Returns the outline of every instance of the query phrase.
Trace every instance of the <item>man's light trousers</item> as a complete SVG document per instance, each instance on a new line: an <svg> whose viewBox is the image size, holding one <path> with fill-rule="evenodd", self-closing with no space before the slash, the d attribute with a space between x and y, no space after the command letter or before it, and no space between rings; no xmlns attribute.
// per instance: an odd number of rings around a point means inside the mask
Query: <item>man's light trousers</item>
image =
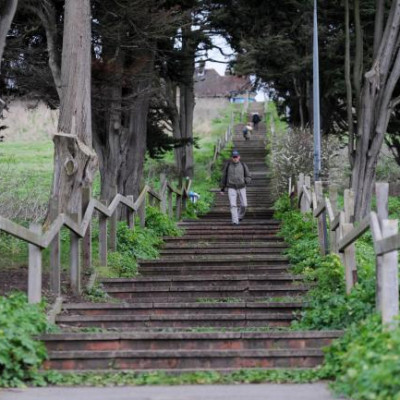
<svg viewBox="0 0 400 400"><path fill-rule="evenodd" d="M246 188L238 189L229 188L228 193L230 205L232 219L232 223L237 224L239 223L239 219L243 218L245 214L247 205L247 201ZM239 196L240 207L239 208L236 201Z"/></svg>

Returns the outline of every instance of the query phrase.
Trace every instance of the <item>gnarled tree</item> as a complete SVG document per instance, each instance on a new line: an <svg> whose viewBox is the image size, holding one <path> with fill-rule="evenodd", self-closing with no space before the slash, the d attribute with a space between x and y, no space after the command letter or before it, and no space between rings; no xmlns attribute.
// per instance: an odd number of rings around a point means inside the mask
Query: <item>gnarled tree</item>
<svg viewBox="0 0 400 400"><path fill-rule="evenodd" d="M18 0L5 0L0 6L0 73L1 71L1 64L7 36L9 30L17 8ZM5 104L4 99L3 101L0 96L0 117L1 117Z"/></svg>
<svg viewBox="0 0 400 400"><path fill-rule="evenodd" d="M82 188L91 185L97 166L97 157L92 148L91 80L91 15L90 0L66 0L65 5L64 28L61 75L61 97L60 114L58 126L58 132L54 137L55 148L53 181L52 188L52 196L59 199L59 211L77 214L81 214Z"/></svg>
<svg viewBox="0 0 400 400"><path fill-rule="evenodd" d="M385 137L390 119L394 111L400 102L400 97L395 97L395 90L400 78L400 53L399 49L400 33L400 1L393 0L389 14L385 17L385 9L378 6L381 1L377 0L377 11L375 29L375 46L376 52L372 66L364 77L358 113L358 120L354 166L352 172L352 188L355 192L356 199L356 219L361 219L369 212L378 159ZM381 30L385 26L384 32Z"/></svg>

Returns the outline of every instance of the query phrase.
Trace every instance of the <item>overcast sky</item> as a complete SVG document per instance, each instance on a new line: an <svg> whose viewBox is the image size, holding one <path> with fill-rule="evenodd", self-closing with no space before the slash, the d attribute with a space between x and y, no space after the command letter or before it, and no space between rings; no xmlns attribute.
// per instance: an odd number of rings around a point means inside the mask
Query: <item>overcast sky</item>
<svg viewBox="0 0 400 400"><path fill-rule="evenodd" d="M225 54L233 54L233 50L222 36L214 36L212 40L214 44L222 48ZM223 63L207 61L206 66L207 70L212 68L216 70L220 75L224 75L228 64ZM224 57L217 48L209 51L209 58L216 59L214 60L227 62L233 57ZM257 91L256 101L264 101L265 99L263 91Z"/></svg>

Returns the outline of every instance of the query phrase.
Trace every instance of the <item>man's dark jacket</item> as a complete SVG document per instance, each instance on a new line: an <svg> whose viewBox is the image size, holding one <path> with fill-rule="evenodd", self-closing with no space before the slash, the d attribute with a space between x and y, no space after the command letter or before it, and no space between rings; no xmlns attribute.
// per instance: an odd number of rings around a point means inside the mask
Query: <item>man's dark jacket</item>
<svg viewBox="0 0 400 400"><path fill-rule="evenodd" d="M245 187L251 182L251 175L248 168L246 164L242 162L234 163L233 161L229 161L225 164L224 168L220 186L222 191L226 188L241 189Z"/></svg>

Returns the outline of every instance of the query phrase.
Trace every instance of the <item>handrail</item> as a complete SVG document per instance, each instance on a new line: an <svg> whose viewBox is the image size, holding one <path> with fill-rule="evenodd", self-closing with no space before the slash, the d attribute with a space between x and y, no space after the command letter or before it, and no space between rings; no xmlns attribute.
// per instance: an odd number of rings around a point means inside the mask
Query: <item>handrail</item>
<svg viewBox="0 0 400 400"><path fill-rule="evenodd" d="M344 252L346 248L350 246L352 244L365 233L370 229L370 216L369 216L365 218L364 218L357 227L353 229L340 240L338 244L338 251L340 252Z"/></svg>
<svg viewBox="0 0 400 400"><path fill-rule="evenodd" d="M168 197L168 213L172 218L173 210L173 202L172 195L176 194L176 216L180 219L182 211L185 207L192 181L183 182L181 190L174 189L168 181L164 180L159 194L148 185L145 185L137 199L133 202L133 196L125 196L117 193L108 206L94 198L90 198L81 221L76 221L73 215L70 216L64 213L57 215L48 227L43 227L37 224L31 224L30 229L20 225L6 218L0 216L0 230L28 243L30 247L29 256L29 271L28 298L30 302L39 302L41 298L41 280L42 250L51 247L55 253L50 262L53 275L57 273L58 277L51 285L51 289L58 296L60 292L59 265L60 244L59 237L61 229L66 226L71 232L70 244L71 286L75 294L79 294L81 285L79 241L85 238L82 248L85 260L91 260L91 240L86 240L88 234L90 239L91 223L96 211L99 213L99 249L101 261L105 267L107 263L107 219L112 219L114 223L110 229L110 241L116 242L116 231L115 227L116 219L115 212L120 205L125 206L128 210L128 226L134 230L133 216L136 212L140 216L141 224L145 224L145 208L147 195L157 200L163 212L167 212L167 195Z"/></svg>
<svg viewBox="0 0 400 400"><path fill-rule="evenodd" d="M346 286L347 294L351 291L358 279L355 252L355 242L369 230L372 232L374 248L377 259L377 309L381 311L384 324L392 324L399 311L398 287L397 254L400 249L400 237L397 220L388 220L387 210L388 198L388 184L380 183L376 184L378 214L373 211L355 227L353 223L354 213L354 196L351 190L345 190L344 211L336 212L337 206L337 188L331 187L331 198L322 196L322 182L315 182L315 189L310 196L306 183L311 182L310 178L300 174L297 186L298 206L303 213L312 212L313 217L318 218L318 232L322 255L325 254L325 245L328 241L326 234L326 229L322 229L328 217L330 229L330 246L331 252L340 254L345 268Z"/></svg>

